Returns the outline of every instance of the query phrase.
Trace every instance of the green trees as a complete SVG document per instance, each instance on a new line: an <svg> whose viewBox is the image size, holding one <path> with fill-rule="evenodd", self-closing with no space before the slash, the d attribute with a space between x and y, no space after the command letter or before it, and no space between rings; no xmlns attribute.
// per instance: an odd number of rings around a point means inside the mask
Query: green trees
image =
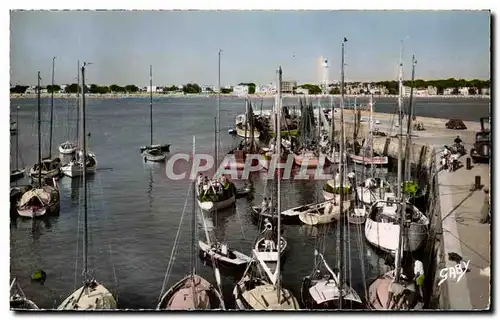
<svg viewBox="0 0 500 320"><path fill-rule="evenodd" d="M228 94L232 92L233 92L232 88L221 88L221 94Z"/></svg>
<svg viewBox="0 0 500 320"><path fill-rule="evenodd" d="M248 94L254 94L256 89L256 87L255 83L239 83L239 85L244 85L248 86Z"/></svg>
<svg viewBox="0 0 500 320"><path fill-rule="evenodd" d="M198 84L194 83L189 83L185 85L184 85L182 90L184 93L191 94L196 94L201 93L201 88Z"/></svg>
<svg viewBox="0 0 500 320"><path fill-rule="evenodd" d="M313 95L315 94L319 94L321 93L321 89L318 85L310 84L305 84L303 85L297 86L301 88L307 89L309 94Z"/></svg>
<svg viewBox="0 0 500 320"><path fill-rule="evenodd" d="M89 89L89 93L96 94L106 94L110 92L110 88L107 86L99 86L95 84L91 84Z"/></svg>
<svg viewBox="0 0 500 320"><path fill-rule="evenodd" d="M11 87L10 89L10 93L17 94L24 94L28 88L28 86L26 86L16 85L15 87Z"/></svg>
<svg viewBox="0 0 500 320"><path fill-rule="evenodd" d="M133 85L126 85L124 89L125 89L126 92L131 93L135 93L139 91L139 88L137 86Z"/></svg>
<svg viewBox="0 0 500 320"><path fill-rule="evenodd" d="M58 85L53 85L55 86L49 85L47 85L47 92L50 93L55 92L53 93L58 93L61 89L62 88Z"/></svg>

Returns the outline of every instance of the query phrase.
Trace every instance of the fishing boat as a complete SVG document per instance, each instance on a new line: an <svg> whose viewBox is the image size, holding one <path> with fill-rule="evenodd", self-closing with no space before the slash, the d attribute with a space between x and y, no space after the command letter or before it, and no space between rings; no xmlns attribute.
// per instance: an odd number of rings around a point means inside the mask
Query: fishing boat
<svg viewBox="0 0 500 320"><path fill-rule="evenodd" d="M23 291L16 278L14 278L11 283L10 288L10 310L39 310L38 306L32 301L26 297Z"/></svg>
<svg viewBox="0 0 500 320"><path fill-rule="evenodd" d="M60 154L65 155L72 155L76 152L78 148L77 143L69 140L65 141L59 145L59 150ZM77 141L78 140L78 136L79 118L78 120L79 115L79 111L80 105L79 107L80 99L80 87L81 86L77 85L76 104L77 115L76 136ZM78 60L77 65L77 82L79 85L80 81L80 63ZM69 134L69 126L68 128L68 136ZM69 112L70 111L68 107L68 114Z"/></svg>
<svg viewBox="0 0 500 320"><path fill-rule="evenodd" d="M327 224L338 220L341 214L343 214L344 214L348 211L350 204L350 200L343 201L343 209L341 213L340 195L336 195L334 199L335 200L331 200L323 202L324 205L309 211L299 214L299 218L302 223L309 225L314 225Z"/></svg>
<svg viewBox="0 0 500 320"><path fill-rule="evenodd" d="M152 107L153 103L152 76L152 65L150 65L150 125L150 146L144 146L140 148L142 154L145 162L149 161L154 162L161 162L165 161L165 160L168 155L170 151L170 144L164 145L153 145L153 118Z"/></svg>
<svg viewBox="0 0 500 320"><path fill-rule="evenodd" d="M192 188L193 201L191 225L191 264L190 273L185 277L179 281L163 294L160 294L160 300L157 306L156 310L216 310L225 309L224 301L220 291L205 279L197 274L196 265L195 242L197 230L196 223L196 207L195 203L196 199L195 190L197 182L193 181ZM208 207L214 205L206 202L202 206L201 210L211 211ZM220 284L220 275L216 268L216 275L217 283ZM193 155L194 153L194 144L195 137L193 137ZM171 260L176 258L172 255Z"/></svg>
<svg viewBox="0 0 500 320"><path fill-rule="evenodd" d="M281 259L276 247L272 257L276 264L273 274L269 274L269 270L264 269L265 273L253 274L252 271L255 270L253 262L249 263L241 280L235 286L233 290L233 295L236 303L236 307L240 310L297 310L300 308L297 300L290 291L282 287L281 282ZM278 215L276 240L281 238L281 224L279 216L281 211L280 196L280 173L278 173L277 185L278 193L277 209ZM280 126L280 118L282 101L281 100L281 89L278 85L277 102L277 119L278 129ZM264 257L258 258L256 254L259 254L258 250L253 249L253 255L256 260L255 265L262 267ZM278 83L281 83L282 77L281 66L278 70ZM279 155L282 147L278 145L277 151ZM277 140L281 141L280 133L278 131Z"/></svg>
<svg viewBox="0 0 500 320"><path fill-rule="evenodd" d="M35 175L37 181L32 181L33 188L23 194L17 204L17 211L20 216L30 218L40 217L49 214L55 214L59 212L60 206L60 197L57 183L53 177L53 184L51 185L45 183L46 180L42 178L43 176L42 171L41 140L40 95L40 72L38 72L37 102L38 112L38 165L35 165L39 172Z"/></svg>
<svg viewBox="0 0 500 320"><path fill-rule="evenodd" d="M11 170L10 175L10 182L13 182L18 180L24 177L26 169L24 168L20 168L19 165L19 129L17 129L17 132L15 140L16 140L15 145L15 150L16 154L15 159L15 166L14 170ZM20 122L18 121L19 117L18 115L20 107L20 106L17 106L16 111L16 123Z"/></svg>
<svg viewBox="0 0 500 320"><path fill-rule="evenodd" d="M57 309L60 310L110 310L117 309L117 303L111 292L102 284L92 277L90 275L88 269L88 259L87 254L88 240L87 231L88 227L87 220L87 177L86 162L82 162L83 194L84 228L83 243L84 247L83 254L83 273L84 277L83 286L78 289L64 300ZM84 118L85 103L83 98L82 107L82 117L81 132L84 137L85 135L85 116ZM82 79L82 86L85 87L85 81L84 83L86 63L84 63L81 69ZM86 143L84 138L81 144L84 155L86 152ZM81 96L85 96L83 92Z"/></svg>
<svg viewBox="0 0 500 320"><path fill-rule="evenodd" d="M237 135L243 138L249 138L252 133L254 138L259 138L260 134L260 131L256 129L252 130L254 131L249 130L249 127L243 123L240 123L235 127Z"/></svg>
<svg viewBox="0 0 500 320"><path fill-rule="evenodd" d="M83 170L88 174L95 173L97 166L97 159L95 154L90 152L86 151L86 135L84 130L80 130L80 147L85 145L85 149L83 148L73 157L69 163L62 167L62 173L67 176L72 178L77 177L83 176ZM81 125L84 127L86 126L86 118L85 114L86 110L85 91L82 91L82 102L80 110ZM85 81L84 72L82 67L82 87L85 87Z"/></svg>
<svg viewBox="0 0 500 320"><path fill-rule="evenodd" d="M291 224L294 223L301 223L300 216L306 214L320 211L324 211L326 207L330 204L330 200L326 201L299 206L291 208L281 212L281 219L283 223Z"/></svg>
<svg viewBox="0 0 500 320"><path fill-rule="evenodd" d="M375 202L382 199L389 198L394 198L395 196L392 186L388 182L383 179L375 178L368 178L363 182L361 186L356 187L356 195L360 202L366 206L371 206Z"/></svg>
<svg viewBox="0 0 500 320"><path fill-rule="evenodd" d="M341 184L340 179L340 174L341 173L337 172L334 178L327 181L323 187L322 193L325 200L331 200L335 197L333 196L340 194L341 190L345 190L344 191L344 193L350 193L352 186L348 178L344 178L343 181L342 185L342 189L340 187Z"/></svg>
<svg viewBox="0 0 500 320"><path fill-rule="evenodd" d="M305 277L302 281L301 290L301 300L306 309L329 309L333 310L342 309L366 309L366 306L356 291L344 282L341 286L338 276L330 267L322 254L315 250L315 260L319 257L314 269L310 275ZM342 290L339 289L342 285Z"/></svg>
<svg viewBox="0 0 500 320"><path fill-rule="evenodd" d="M402 60L400 63L400 92L398 103L400 112L399 119L399 126L400 130L399 139L398 179L396 196L390 193L386 194L384 200L379 200L372 204L365 225L365 235L367 240L374 246L395 256L397 250L401 245L401 250L413 252L420 248L426 240L429 226L429 219L415 206L407 202L403 194L402 185L403 150L402 143L403 130L402 123L402 72ZM403 246L398 239L404 235L405 240ZM405 157L407 170L409 167L409 156ZM408 127L408 135L411 136L411 127Z"/></svg>
<svg viewBox="0 0 500 320"><path fill-rule="evenodd" d="M236 198L236 188L233 182L229 181L227 177L223 175L212 179L207 176L204 177L202 173L199 173L195 183L196 196L199 207L203 210L210 212L225 209L234 206ZM220 123L216 120L220 119L220 93L221 89L220 84L220 71L218 74L218 86L217 105L215 121L215 166L219 165L219 141ZM203 202L210 202L214 205L203 207ZM219 53L218 69L220 70L220 51ZM206 210L209 207L212 209Z"/></svg>

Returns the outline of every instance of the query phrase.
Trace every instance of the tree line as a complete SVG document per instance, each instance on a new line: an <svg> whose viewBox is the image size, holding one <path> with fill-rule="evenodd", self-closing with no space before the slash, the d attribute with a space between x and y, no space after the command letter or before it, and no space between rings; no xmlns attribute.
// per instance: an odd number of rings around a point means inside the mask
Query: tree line
<svg viewBox="0 0 500 320"><path fill-rule="evenodd" d="M418 79L414 81L404 81L404 85L418 89L424 89L430 86L437 88L437 94L443 94L445 89L453 89L452 94L458 94L458 88L469 87L470 94L478 94L482 88L490 88L491 83L490 80L484 80L474 79L470 80L450 78L439 80L426 80ZM118 93L136 93L142 90L135 85L130 85L122 86L115 84L108 86L101 86L96 84L92 84L84 90L87 93L97 94ZM381 81L379 82L346 82L346 86L362 86L370 84L371 87L375 86L387 88L389 94L398 94L398 81ZM184 84L181 89L174 85L169 87L163 87L160 92L166 93L173 92L182 92L188 94L198 94L202 92L202 88L195 83ZM320 94L322 91L319 85L312 84L304 84L294 88L294 94L298 88L302 88L307 89L309 94ZM10 93L22 94L26 92L29 86L19 85L10 88ZM77 93L78 89L78 84L75 83L65 86L64 93ZM60 92L62 86L58 85L46 85L47 93ZM255 83L239 83L239 85L248 85L248 94L254 94L256 90ZM330 85L328 90L330 94L340 94L340 87ZM221 94L227 94L232 92L233 88L221 88ZM207 92L214 92L209 87Z"/></svg>

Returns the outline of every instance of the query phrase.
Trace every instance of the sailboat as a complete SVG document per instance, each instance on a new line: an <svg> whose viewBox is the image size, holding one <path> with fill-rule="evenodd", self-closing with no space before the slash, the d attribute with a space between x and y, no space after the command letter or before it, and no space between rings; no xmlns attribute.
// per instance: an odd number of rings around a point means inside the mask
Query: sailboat
<svg viewBox="0 0 500 320"><path fill-rule="evenodd" d="M191 272L185 277L172 286L171 288L162 295L156 309L159 310L216 310L225 309L224 301L221 294L218 289L205 279L197 274L196 265L195 242L197 230L196 223L196 194L195 196L196 181L193 180L192 189L193 199L191 229ZM210 211L210 203L204 202L202 210ZM220 283L220 276L217 269L216 274L217 282ZM194 153L194 145L195 137L193 137L193 155Z"/></svg>
<svg viewBox="0 0 500 320"><path fill-rule="evenodd" d="M15 165L15 169L11 170L10 177L10 182L13 182L18 180L24 177L25 173L25 168L19 168L19 129L17 129L16 140L16 147L15 145L16 151L16 155L15 159L16 159ZM19 123L18 116L20 106L16 106L16 123Z"/></svg>
<svg viewBox="0 0 500 320"><path fill-rule="evenodd" d="M347 194L340 192L338 201L340 214L339 217L339 241L337 247L339 251L338 263L339 267L338 274L331 269L323 255L315 249L314 254L314 268L311 274L303 279L301 289L301 293L302 301L307 308L312 309L364 309L366 308L358 294L345 282L343 270L345 268L344 263L344 256L346 239L344 237L344 231L345 225L343 212L345 208L344 198ZM344 50L346 39L345 37L342 46L341 90L341 106L340 123L341 127L340 148L340 153L344 155L344 143L345 139L344 132ZM343 180L345 172L344 164L344 160L342 157L339 165L340 181L340 189L343 189Z"/></svg>
<svg viewBox="0 0 500 320"><path fill-rule="evenodd" d="M14 278L10 286L10 310L39 310L38 306L32 301L26 297L16 278Z"/></svg>
<svg viewBox="0 0 500 320"><path fill-rule="evenodd" d="M197 201L200 207L203 210L211 212L211 211L220 210L234 206L236 198L236 188L233 182L229 181L225 175L218 178L211 179L207 176L203 177L204 176L200 173L197 178L195 186ZM220 78L221 50L219 51L218 60L218 84L217 107L217 114L215 124L215 163L217 167L219 165L218 156L220 125L220 90L221 92ZM204 209L203 202L212 202L212 205L204 208L210 207L209 210Z"/></svg>
<svg viewBox="0 0 500 320"><path fill-rule="evenodd" d="M394 217L387 218L387 222L381 226L377 225L370 226L372 230L383 229L383 238L375 243L368 238L371 230L365 228L365 233L368 241L385 247L392 246L392 252L395 256L395 269L380 276L369 286L369 297L371 307L375 309L401 309L405 310L414 309L421 309L423 305L420 300L422 293L417 286L417 282L422 282L423 276L423 265L419 260L414 261L414 274L412 278L402 274L403 251L412 251L419 248L425 239L429 222L427 218L419 212L415 213L416 207L408 203L402 191L402 171L403 161L402 138L403 134L402 117L403 66L402 57L402 44L401 46L400 68L399 75L399 126L400 130L399 139L398 170L398 180L397 189L398 201L392 204L391 211L395 212ZM409 163L409 156L406 154L405 161L408 169ZM408 125L408 137L411 136L411 127ZM371 213L367 223L376 215ZM416 64L413 56L413 69ZM376 202L372 207L378 207ZM380 207L385 208L386 203Z"/></svg>
<svg viewBox="0 0 500 320"><path fill-rule="evenodd" d="M44 178L57 178L60 176L61 172L62 163L59 157L52 158L52 151L53 129L53 117L54 107L53 92L52 95L50 113L50 123L49 130L50 128L49 137L49 152L48 157L42 158L41 162L34 165L30 170L30 177L35 178L40 175ZM52 85L54 85L54 63L55 57L53 58L52 73ZM41 170L37 167L40 166Z"/></svg>
<svg viewBox="0 0 500 320"><path fill-rule="evenodd" d="M83 176L84 169L87 174L95 173L97 166L97 161L95 153L86 152L88 151L82 147L82 148L72 160L69 163L62 167L63 174L71 178ZM82 126L84 129L86 125L85 110L85 90L82 90L82 104L80 110L80 114ZM86 137L85 130L81 130L80 142L80 146L86 146ZM82 88L85 88L85 67L86 65L85 62L81 69L82 79Z"/></svg>
<svg viewBox="0 0 500 320"><path fill-rule="evenodd" d="M369 121L369 134L362 147L360 151L361 155L349 154L349 156L353 162L358 164L365 165L388 165L388 156L373 156L373 127L372 129L373 122L372 116L373 110L373 97L374 96L370 95L370 101L369 106L370 110Z"/></svg>
<svg viewBox="0 0 500 320"><path fill-rule="evenodd" d="M74 141L67 140L67 141L60 144L59 149L60 154L67 155L72 155L76 152L77 148L78 148L77 143L73 142ZM76 108L78 113L79 111L80 106L79 105L80 99L79 95L80 91L80 77L79 79L80 73L80 63L78 60L77 65L77 87L76 104ZM77 140L78 138L78 130L77 132ZM77 129L78 127L78 122L77 124Z"/></svg>
<svg viewBox="0 0 500 320"><path fill-rule="evenodd" d="M86 162L82 162L83 194L84 201L83 205L84 213L84 237L83 262L84 268L83 272L84 276L84 281L83 286L66 298L57 309L60 310L98 310L115 309L118 307L115 299L109 290L102 284L89 275L88 266L88 244L87 231L88 227L87 222L87 177ZM83 136L85 136L85 100L83 99L81 111L81 131ZM84 62L81 69L83 88L84 86L84 78L86 63ZM84 153L86 153L86 143L84 139L81 146Z"/></svg>
<svg viewBox="0 0 500 320"><path fill-rule="evenodd" d="M170 144L162 145L153 145L153 123L152 106L153 102L152 77L152 65L150 65L150 125L150 145L141 147L140 149L144 158L145 162L149 161L154 162L163 162L166 158L169 153L170 149Z"/></svg>
<svg viewBox="0 0 500 320"><path fill-rule="evenodd" d="M236 303L237 308L241 310L299 310L299 305L297 300L290 291L281 286L281 260L279 254L276 252L277 257L274 272L270 277L267 271L269 279L263 275L257 276L252 276L252 263L250 263L241 280L235 286L233 293ZM278 217L277 222L277 235L276 239L281 239L281 228L280 213L281 209L280 188L280 173L278 170L277 189L278 187L277 206ZM281 97L281 89L278 85L277 122L277 128L281 128L280 124L281 120L281 108L282 104ZM282 71L280 66L278 70L278 83L281 83L282 77ZM277 141L281 141L281 132L277 131ZM258 260L258 252L254 248L253 254ZM277 154L280 154L281 148L280 144L277 145ZM257 263L261 266L264 264L260 261Z"/></svg>
<svg viewBox="0 0 500 320"><path fill-rule="evenodd" d="M403 133L402 122L402 85L403 79L402 72L402 62L400 62L400 95L398 100L399 108L399 125L400 131L399 144L400 152L398 162L398 173L397 200L392 193L386 194L385 199L380 199L376 201L371 205L365 226L365 235L368 242L384 251L389 252L395 256L397 249L401 246L404 251L415 251L423 245L427 236L429 221L427 217L416 207L408 202L402 194L402 159L403 155L402 150L402 137ZM399 244L400 231L403 227L406 238L403 245ZM408 156L404 157L409 168ZM411 131L406 133L411 136Z"/></svg>
<svg viewBox="0 0 500 320"><path fill-rule="evenodd" d="M36 167L38 170L38 174L36 175L37 181L33 181L33 188L25 192L21 197L17 204L17 211L20 216L30 218L40 217L52 213L54 214L59 212L60 206L60 196L57 183L53 177L52 185L47 184L45 179L43 179L42 168L41 143L40 94L40 72L38 72L37 102L38 108L38 164Z"/></svg>

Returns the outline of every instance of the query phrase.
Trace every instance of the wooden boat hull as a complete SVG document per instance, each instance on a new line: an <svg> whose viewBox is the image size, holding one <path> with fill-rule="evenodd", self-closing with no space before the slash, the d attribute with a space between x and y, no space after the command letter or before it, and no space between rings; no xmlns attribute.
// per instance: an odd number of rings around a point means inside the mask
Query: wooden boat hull
<svg viewBox="0 0 500 320"><path fill-rule="evenodd" d="M78 289L71 295L63 301L57 310L113 310L117 309L117 304L115 299L111 293L101 284L96 281L92 281L92 287L84 286ZM79 301L75 304L74 301Z"/></svg>
<svg viewBox="0 0 500 320"><path fill-rule="evenodd" d="M18 169L16 170L11 171L10 176L10 182L13 182L18 180L24 177L26 169Z"/></svg>
<svg viewBox="0 0 500 320"><path fill-rule="evenodd" d="M365 225L365 237L370 244L383 251L395 255L399 240L399 231L400 229L399 225L391 223L377 222L368 217L367 217ZM411 223L406 229L405 233L406 235L406 241L403 250L411 252L415 251L422 247L427 237L428 226L420 223Z"/></svg>
<svg viewBox="0 0 500 320"><path fill-rule="evenodd" d="M362 157L364 156L350 154L349 156L352 161L357 164L372 165L387 165L388 163L388 157L384 156L366 157Z"/></svg>
<svg viewBox="0 0 500 320"><path fill-rule="evenodd" d="M249 138L251 137L251 133L250 131L246 131L246 137L245 134L245 130L239 126L237 126L236 129L236 134L240 137L245 138ZM254 133L254 138L259 138L260 136L260 131L259 131L256 129L254 129L253 135Z"/></svg>
<svg viewBox="0 0 500 320"><path fill-rule="evenodd" d="M391 284L394 280L393 271L390 271L380 276L370 284L368 290L368 294L369 304L371 309L380 310L388 310L389 288ZM418 310L423 308L423 304L419 301L416 305L411 308L411 310ZM411 287L412 291L416 292L417 289L414 283L406 283L406 287Z"/></svg>
<svg viewBox="0 0 500 320"><path fill-rule="evenodd" d="M236 198L234 194L233 196L227 199L221 201L215 202L213 202L213 207L209 211L205 210L203 211L210 212L217 211L229 208L229 207L234 206ZM198 199L197 200L198 204L202 209L201 201Z"/></svg>
<svg viewBox="0 0 500 320"><path fill-rule="evenodd" d="M151 153L150 150L145 150L142 154L145 160L145 161L156 162L164 162L166 159L167 155L168 154L163 152L155 154L156 153Z"/></svg>
<svg viewBox="0 0 500 320"><path fill-rule="evenodd" d="M224 265L228 267L245 267L249 263L253 259L244 254L235 250L229 250L234 256L223 255L213 250L210 245L200 240L198 244L203 257L208 260L214 259L219 263Z"/></svg>
<svg viewBox="0 0 500 320"><path fill-rule="evenodd" d="M366 221L367 214L365 209L356 208L352 211L349 211L348 217L348 221L350 224L354 224L359 225L364 224Z"/></svg>
<svg viewBox="0 0 500 320"><path fill-rule="evenodd" d="M66 165L62 167L62 173L66 176L73 178L74 177L79 177L83 175L83 167L80 163L76 162L71 162ZM92 165L88 165L86 168L86 173L89 174L94 174L97 168L97 162L96 157L94 154L90 154L87 156L93 159L87 163L92 162Z"/></svg>
<svg viewBox="0 0 500 320"><path fill-rule="evenodd" d="M331 203L329 204L334 207L330 210L328 210L328 206L325 206L325 211L322 215L317 212L308 212L300 214L299 217L302 223L309 225L314 225L327 224L335 221L339 219L340 215L340 206L335 206ZM343 205L343 209L344 213L349 209L350 205L350 201L344 201Z"/></svg>
<svg viewBox="0 0 500 320"><path fill-rule="evenodd" d="M251 211L251 217L253 218L254 222L262 221L266 218L269 219L274 225L277 221L277 215L273 213L272 214L272 210L267 210L264 212L262 212L262 208L259 206L252 206ZM281 215L281 223L286 224L292 225L295 224L300 224L300 219L299 221L298 215Z"/></svg>
<svg viewBox="0 0 500 320"><path fill-rule="evenodd" d="M301 310L298 301L288 289L281 288L281 301L277 302L277 292L273 285L261 279L245 279L245 276L244 279L240 280L235 286L233 290L233 294L236 304L236 308L239 310Z"/></svg>
<svg viewBox="0 0 500 320"><path fill-rule="evenodd" d="M60 159L59 158L55 158L53 159L46 159L42 160L42 164L41 177L43 179L50 179L59 177L61 174L61 170L62 164ZM37 164L31 168L29 174L32 179L38 179L39 175L38 164Z"/></svg>
<svg viewBox="0 0 500 320"><path fill-rule="evenodd" d="M221 296L217 289L210 284L207 280L197 275L188 275L173 286L162 296L156 310L196 310L205 309L218 310L223 309L224 304ZM198 305L194 306L193 291L197 293L198 297L197 298ZM196 290L193 290L192 286L193 284L193 279Z"/></svg>
<svg viewBox="0 0 500 320"><path fill-rule="evenodd" d="M347 310L345 309L354 310L362 310L367 309L366 305L359 300L361 300L356 293L356 297L350 297L343 296L343 305L340 309L339 302L339 297L332 297L332 298L318 304L311 295L310 288L314 286L314 282L309 275L302 280L301 291L301 298L303 306L307 309L314 310L314 309L327 310L340 310L338 309Z"/></svg>
<svg viewBox="0 0 500 320"><path fill-rule="evenodd" d="M33 218L42 217L49 214L55 214L59 213L60 208L59 193L55 188L49 187L43 187L47 189L42 192L46 193L50 193L50 199L48 203L43 202L40 197L39 196L36 205L31 202L31 199L41 192L40 189L30 190L26 191L21 198L17 206L17 213L22 217L29 218ZM31 192L30 194L26 195L26 192Z"/></svg>
<svg viewBox="0 0 500 320"><path fill-rule="evenodd" d="M59 147L59 153L65 155L71 155L75 153L77 149L77 145L73 143L68 141L64 143L62 143Z"/></svg>

